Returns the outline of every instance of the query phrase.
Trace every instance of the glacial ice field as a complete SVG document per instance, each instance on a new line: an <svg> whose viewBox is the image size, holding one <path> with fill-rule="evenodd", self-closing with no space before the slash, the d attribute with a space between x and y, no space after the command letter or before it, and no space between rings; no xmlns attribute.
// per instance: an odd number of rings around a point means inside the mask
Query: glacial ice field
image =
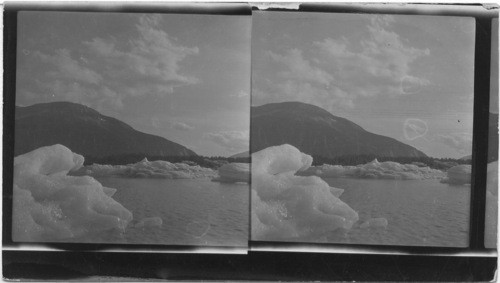
<svg viewBox="0 0 500 283"><path fill-rule="evenodd" d="M93 165L89 167L82 167L84 158L61 145L56 145L41 148L16 157L14 163L13 230L12 234L14 242L57 242L151 244L213 246L231 246L246 247L248 240L248 221L249 201L248 184L242 183L242 174L230 174L231 182L213 182L210 178L224 179L228 174L197 166L144 160L138 163L122 166ZM81 173L91 173L96 177L86 176Z"/></svg>
<svg viewBox="0 0 500 283"><path fill-rule="evenodd" d="M249 238L248 223L251 220L251 240L397 245L448 246L467 246L470 203L470 167L459 165L444 172L414 165L374 161L364 165L352 166L325 165L311 168L312 157L289 145L270 147L252 155L251 193L249 195L250 164L236 163L226 164L215 170L195 165L144 160L133 164L117 166L101 165L82 166L84 158L61 145L40 148L16 157L14 161L13 240L19 242L74 242L233 246L245 246ZM488 174L486 243L493 246L495 233L497 192L495 174ZM487 169L492 172L497 168L497 163L490 163Z"/></svg>
<svg viewBox="0 0 500 283"><path fill-rule="evenodd" d="M289 145L282 145L265 149L252 155L252 205L251 234L252 240L307 242L320 242L389 245L445 246L465 247L468 242L469 210L470 206L470 172L467 176L467 166L452 167L449 173L417 165L375 161L362 165L352 166L327 165L311 167L312 157ZM443 179L455 185L443 183ZM457 170L466 173L456 174Z"/></svg>

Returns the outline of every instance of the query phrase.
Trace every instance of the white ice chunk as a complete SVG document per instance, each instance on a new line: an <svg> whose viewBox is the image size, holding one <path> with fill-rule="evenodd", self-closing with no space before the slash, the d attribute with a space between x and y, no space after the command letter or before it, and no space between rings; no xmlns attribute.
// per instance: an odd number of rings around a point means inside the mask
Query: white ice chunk
<svg viewBox="0 0 500 283"><path fill-rule="evenodd" d="M358 214L337 197L342 193L341 189L332 188L320 178L315 176L306 177L293 175L298 171L307 169L312 164L312 157L301 152L291 145L281 145L267 148L252 155L252 240L275 240L299 237L315 237L339 229L350 229L358 219Z"/></svg>
<svg viewBox="0 0 500 283"><path fill-rule="evenodd" d="M49 175L57 173L66 173L72 170L76 170L83 165L84 159L81 155L74 153L63 145L57 144L52 146L44 147L38 149L16 157L14 161L14 172L15 176L18 175L34 173L44 175Z"/></svg>
<svg viewBox="0 0 500 283"><path fill-rule="evenodd" d="M141 161L136 163L124 165L108 165L94 164L89 166L81 167L78 171L72 172L72 175L89 175L95 177L103 177L116 176L134 178L152 178L175 179L211 178L217 176L217 172L209 168L202 167L198 165L189 165L185 163L171 163L167 161L157 160L159 161L150 161L145 158Z"/></svg>
<svg viewBox="0 0 500 283"><path fill-rule="evenodd" d="M379 179L417 180L428 179L441 179L446 176L443 171L431 168L427 166L420 166L413 164L402 164L390 161L380 162L376 159L371 162L364 164L353 166L331 165L326 164L319 166L313 166L303 172L300 172L299 175L314 175L326 178L347 177L356 178Z"/></svg>
<svg viewBox="0 0 500 283"><path fill-rule="evenodd" d="M312 163L312 157L299 151L298 149L288 144L286 144L279 146L273 146L252 154L252 174L261 174L262 172L273 175L278 173L295 172L304 170L310 167Z"/></svg>
<svg viewBox="0 0 500 283"><path fill-rule="evenodd" d="M14 163L13 216L13 230L12 235L14 241L62 241L102 232L106 230L116 229L123 230L132 219L132 213L110 197L113 189L105 188L92 177L85 176L81 177L67 176L67 172L81 167L84 160L82 156L74 153L63 145L55 145L40 148L15 158Z"/></svg>
<svg viewBox="0 0 500 283"><path fill-rule="evenodd" d="M451 185L457 185L470 184L471 182L471 165L456 165L458 166L451 167L447 172L447 177L442 180L441 182L450 184Z"/></svg>
<svg viewBox="0 0 500 283"><path fill-rule="evenodd" d="M219 177L212 180L215 181L230 183L242 182L249 183L250 179L250 164L246 163L231 163L221 166L218 170Z"/></svg>

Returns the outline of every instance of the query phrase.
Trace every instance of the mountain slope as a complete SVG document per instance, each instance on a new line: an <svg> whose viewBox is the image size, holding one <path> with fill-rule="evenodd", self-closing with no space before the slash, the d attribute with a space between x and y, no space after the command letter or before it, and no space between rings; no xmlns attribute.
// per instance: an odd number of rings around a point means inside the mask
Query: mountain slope
<svg viewBox="0 0 500 283"><path fill-rule="evenodd" d="M345 155L373 155L383 157L426 157L424 153L410 146L388 137L368 132L356 124L346 119L335 116L320 107L298 102L285 102L281 103L273 103L251 108L251 151L254 152L270 146L287 143L296 147L307 154L324 156L328 158Z"/></svg>
<svg viewBox="0 0 500 283"><path fill-rule="evenodd" d="M140 132L123 122L111 117L105 116L90 108L79 104L67 102L52 102L23 107L16 106L15 121L15 155L23 154L39 147L56 144L63 144L75 152L85 156L102 157L125 154L140 154L152 156L192 156L197 154L181 145L161 137Z"/></svg>

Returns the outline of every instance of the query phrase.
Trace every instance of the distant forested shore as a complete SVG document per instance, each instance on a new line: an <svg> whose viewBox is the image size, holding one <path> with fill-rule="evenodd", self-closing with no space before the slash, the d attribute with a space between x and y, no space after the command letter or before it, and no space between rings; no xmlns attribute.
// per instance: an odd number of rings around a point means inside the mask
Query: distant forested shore
<svg viewBox="0 0 500 283"><path fill-rule="evenodd" d="M98 164L119 165L129 164L138 162L146 158L150 161L162 160L174 163L179 163L181 162L194 164L208 168L216 169L224 164L233 162L246 163L250 163L251 157L241 157L237 158L217 156L213 157L201 156L150 156L142 154L127 154L125 155L116 155L101 157L85 156L85 161L84 165ZM434 169L445 170L457 165L464 164L471 164L471 160L456 159L450 158L416 157L383 157L372 155L347 155L330 158L314 155L313 158L313 166L317 166L325 164L348 166L353 166L367 163L376 159L380 162L389 161L397 162L401 164L414 164L420 166L427 166Z"/></svg>

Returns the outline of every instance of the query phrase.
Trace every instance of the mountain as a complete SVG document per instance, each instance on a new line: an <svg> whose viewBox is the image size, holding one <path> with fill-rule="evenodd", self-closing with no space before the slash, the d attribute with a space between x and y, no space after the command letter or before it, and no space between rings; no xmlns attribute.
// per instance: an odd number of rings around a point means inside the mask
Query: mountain
<svg viewBox="0 0 500 283"><path fill-rule="evenodd" d="M388 137L371 133L365 130L356 124L346 119L335 116L320 107L298 102L285 102L281 103L273 103L251 108L251 152L255 152L270 146L287 143L292 145L304 152L311 155L317 155L329 158L346 155L373 155L379 157L427 157L424 153L408 145Z"/></svg>
<svg viewBox="0 0 500 283"><path fill-rule="evenodd" d="M135 154L146 156L196 156L196 153L181 145L161 137L137 131L127 124L114 118L103 115L89 107L74 103L66 102L52 102L23 107L16 106L15 119L15 155L23 154L39 147L56 144L64 145L73 151L86 157L104 157L116 155Z"/></svg>

